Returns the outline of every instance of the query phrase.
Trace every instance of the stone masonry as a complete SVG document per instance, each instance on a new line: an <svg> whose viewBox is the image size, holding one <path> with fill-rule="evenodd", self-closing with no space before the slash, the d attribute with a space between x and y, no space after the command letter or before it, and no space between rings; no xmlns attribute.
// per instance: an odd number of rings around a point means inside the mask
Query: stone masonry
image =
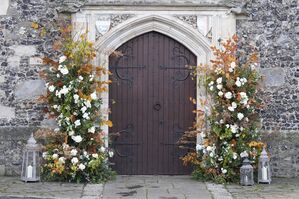
<svg viewBox="0 0 299 199"><path fill-rule="evenodd" d="M37 97L45 92L44 82L39 78L39 72L42 67L41 59L44 55L53 56L51 45L59 36L57 29L53 24L58 23L59 19L69 17L71 12L76 12L85 4L90 6L95 5L111 5L115 6L128 5L161 5L216 6L225 6L231 8L231 11L238 14L237 27L237 33L240 39L240 53L247 52L253 48L260 52L260 70L264 77L264 89L263 96L267 106L261 111L263 135L264 139L268 144L272 156L273 174L277 176L295 177L299 175L299 126L299 65L299 48L299 25L299 5L297 0L242 0L238 1L228 0L219 0L215 1L209 0L148 0L136 1L120 0L116 1L112 0L67 0L1 0L0 9L0 145L0 175L18 175L20 171L21 154L24 143L31 133L41 126L53 125L51 121L47 120L42 112L44 105L36 102ZM41 37L39 31L31 27L33 22L37 23L39 27L47 30L46 37Z"/></svg>

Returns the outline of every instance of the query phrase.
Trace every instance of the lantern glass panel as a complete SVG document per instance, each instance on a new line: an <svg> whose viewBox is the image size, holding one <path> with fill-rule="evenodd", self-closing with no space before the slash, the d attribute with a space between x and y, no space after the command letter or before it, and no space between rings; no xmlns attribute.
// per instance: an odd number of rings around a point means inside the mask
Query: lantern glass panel
<svg viewBox="0 0 299 199"><path fill-rule="evenodd" d="M240 184L244 186L250 186L254 184L253 172L253 168L250 164L249 160L247 159L245 159L241 168L240 169Z"/></svg>
<svg viewBox="0 0 299 199"><path fill-rule="evenodd" d="M270 163L267 153L265 149L266 148L264 148L259 159L258 177L258 182L261 183L266 183L270 184L271 180Z"/></svg>

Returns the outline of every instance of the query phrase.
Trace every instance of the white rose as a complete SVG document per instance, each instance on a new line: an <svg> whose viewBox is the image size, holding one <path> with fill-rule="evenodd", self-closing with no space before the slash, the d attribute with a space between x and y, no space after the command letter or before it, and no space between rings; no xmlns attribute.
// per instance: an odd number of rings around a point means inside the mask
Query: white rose
<svg viewBox="0 0 299 199"><path fill-rule="evenodd" d="M89 128L88 131L90 133L95 133L95 126L93 126Z"/></svg>
<svg viewBox="0 0 299 199"><path fill-rule="evenodd" d="M210 155L210 157L214 157L214 153L212 152L208 155Z"/></svg>
<svg viewBox="0 0 299 199"><path fill-rule="evenodd" d="M72 149L71 151L71 155L74 156L76 156L78 151L76 149Z"/></svg>
<svg viewBox="0 0 299 199"><path fill-rule="evenodd" d="M233 73L232 72L235 70L233 68L229 68L229 72Z"/></svg>
<svg viewBox="0 0 299 199"><path fill-rule="evenodd" d="M234 152L233 155L233 159L237 159L238 156L237 153Z"/></svg>
<svg viewBox="0 0 299 199"><path fill-rule="evenodd" d="M208 85L208 86L212 86L214 83L212 80Z"/></svg>
<svg viewBox="0 0 299 199"><path fill-rule="evenodd" d="M57 155L56 153L52 155L53 160L54 159L57 159L58 157L58 153Z"/></svg>
<svg viewBox="0 0 299 199"><path fill-rule="evenodd" d="M78 77L81 82L83 79L83 77L81 75Z"/></svg>
<svg viewBox="0 0 299 199"><path fill-rule="evenodd" d="M51 92L54 92L55 88L55 87L56 86L53 85L49 86L48 90Z"/></svg>
<svg viewBox="0 0 299 199"><path fill-rule="evenodd" d="M90 100L89 102L88 100L83 103L85 104L87 108L91 108L91 105Z"/></svg>
<svg viewBox="0 0 299 199"><path fill-rule="evenodd" d="M75 123L74 121L75 127L82 125L81 124L80 120L76 120Z"/></svg>
<svg viewBox="0 0 299 199"><path fill-rule="evenodd" d="M66 66L63 66L59 65L58 70L64 75L68 74L69 72Z"/></svg>
<svg viewBox="0 0 299 199"><path fill-rule="evenodd" d="M237 104L234 102L232 102L232 106L233 108L237 108Z"/></svg>
<svg viewBox="0 0 299 199"><path fill-rule="evenodd" d="M84 139L79 135L75 136L72 136L72 139L77 143L79 143Z"/></svg>
<svg viewBox="0 0 299 199"><path fill-rule="evenodd" d="M101 153L105 152L106 148L103 146L101 146L99 150L101 151L99 152L103 152Z"/></svg>
<svg viewBox="0 0 299 199"><path fill-rule="evenodd" d="M222 77L220 77L216 80L217 84L221 84L222 82Z"/></svg>
<svg viewBox="0 0 299 199"><path fill-rule="evenodd" d="M210 88L210 91L213 91L214 87L212 86L210 86L209 90Z"/></svg>
<svg viewBox="0 0 299 199"><path fill-rule="evenodd" d="M239 120L242 120L244 118L244 114L242 113L238 113L237 116Z"/></svg>
<svg viewBox="0 0 299 199"><path fill-rule="evenodd" d="M73 96L75 103L77 103L79 99L79 95L76 94Z"/></svg>
<svg viewBox="0 0 299 199"><path fill-rule="evenodd" d="M227 173L227 169L225 169L221 168L222 173L225 174Z"/></svg>
<svg viewBox="0 0 299 199"><path fill-rule="evenodd" d="M66 95L69 91L69 90L66 86L62 86L64 87L60 90L60 94L62 94Z"/></svg>
<svg viewBox="0 0 299 199"><path fill-rule="evenodd" d="M69 137L70 136L74 135L74 131L72 130L68 132Z"/></svg>
<svg viewBox="0 0 299 199"><path fill-rule="evenodd" d="M230 99L232 98L232 93L230 92L226 92L225 94L225 98Z"/></svg>
<svg viewBox="0 0 299 199"><path fill-rule="evenodd" d="M236 63L234 62L233 61L230 65L231 68L235 68L236 67Z"/></svg>
<svg viewBox="0 0 299 199"><path fill-rule="evenodd" d="M114 155L114 152L113 151L109 151L108 154L111 159Z"/></svg>
<svg viewBox="0 0 299 199"><path fill-rule="evenodd" d="M65 158L64 157L60 157L58 161L63 164L65 163Z"/></svg>
<svg viewBox="0 0 299 199"><path fill-rule="evenodd" d="M231 128L232 133L237 133L238 127L235 123L234 125L230 125L230 130Z"/></svg>
<svg viewBox="0 0 299 199"><path fill-rule="evenodd" d="M214 148L210 146L207 146L206 150L207 148L207 151L210 151Z"/></svg>
<svg viewBox="0 0 299 199"><path fill-rule="evenodd" d="M223 92L221 91L219 91L218 94L218 96L222 97L223 96Z"/></svg>
<svg viewBox="0 0 299 199"><path fill-rule="evenodd" d="M77 157L73 157L71 160L72 165L73 164L77 164L79 161Z"/></svg>
<svg viewBox="0 0 299 199"><path fill-rule="evenodd" d="M229 106L228 109L229 111L233 112L235 109L231 106Z"/></svg>
<svg viewBox="0 0 299 199"><path fill-rule="evenodd" d="M238 79L235 83L235 84L237 87L241 87L241 83Z"/></svg>
<svg viewBox="0 0 299 199"><path fill-rule="evenodd" d="M90 99L96 100L97 99L97 95L96 92L92 92L94 93L91 93L90 97L92 98Z"/></svg>
<svg viewBox="0 0 299 199"><path fill-rule="evenodd" d="M90 119L89 114L86 112L85 112L82 117L85 119L88 119L86 120Z"/></svg>
<svg viewBox="0 0 299 199"><path fill-rule="evenodd" d="M224 87L223 86L222 84L218 84L217 87L218 90L220 90Z"/></svg>
<svg viewBox="0 0 299 199"><path fill-rule="evenodd" d="M65 62L64 61L68 58L66 56L61 56L59 59L59 63Z"/></svg>
<svg viewBox="0 0 299 199"><path fill-rule="evenodd" d="M79 169L83 171L86 167L85 165L81 163L79 166Z"/></svg>
<svg viewBox="0 0 299 199"><path fill-rule="evenodd" d="M96 153L94 153L93 155L92 153L92 157L97 159L98 158L98 154Z"/></svg>

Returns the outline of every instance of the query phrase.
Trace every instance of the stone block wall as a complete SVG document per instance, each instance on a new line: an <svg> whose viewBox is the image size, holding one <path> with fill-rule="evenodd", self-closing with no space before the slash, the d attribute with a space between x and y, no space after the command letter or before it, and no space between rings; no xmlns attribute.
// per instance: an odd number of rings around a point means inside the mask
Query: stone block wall
<svg viewBox="0 0 299 199"><path fill-rule="evenodd" d="M298 83L299 79L298 52L299 25L298 0L245 0L241 1L225 0L194 0L190 1L180 0L171 1L167 0L159 1L150 0L136 1L76 0L68 1L67 8L63 7L63 0L1 0L9 3L8 9L0 8L0 175L16 175L20 174L21 153L25 141L33 131L40 126L52 124L42 114L43 105L36 103L36 97L45 92L44 83L39 77L38 72L42 67L40 58L45 55L52 56L51 43L60 36L53 24L57 23L59 17L69 16L69 13L61 13L61 11L76 11L85 3L92 5L99 5L106 4L115 6L128 3L136 5L180 5L209 6L226 5L235 7L233 11L248 13L237 20L237 33L240 39L240 52L246 52L254 45L260 53L260 65L261 71L265 76L263 97L267 105L261 112L263 132L263 139L269 144L269 148L272 155L273 174L277 176L295 177L299 175L299 144L299 94ZM41 37L39 32L31 27L32 22L37 22L40 27L45 27L49 32L48 37Z"/></svg>

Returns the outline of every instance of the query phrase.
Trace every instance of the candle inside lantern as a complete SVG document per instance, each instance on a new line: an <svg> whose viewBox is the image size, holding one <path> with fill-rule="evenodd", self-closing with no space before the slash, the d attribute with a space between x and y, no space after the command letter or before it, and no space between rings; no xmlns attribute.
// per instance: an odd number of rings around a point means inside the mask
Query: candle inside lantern
<svg viewBox="0 0 299 199"><path fill-rule="evenodd" d="M244 182L248 182L248 176L246 174Z"/></svg>
<svg viewBox="0 0 299 199"><path fill-rule="evenodd" d="M33 176L33 168L30 164L27 168L27 178L32 178Z"/></svg>
<svg viewBox="0 0 299 199"><path fill-rule="evenodd" d="M264 166L262 169L262 179L263 181L267 181L268 180L267 171L267 167Z"/></svg>

